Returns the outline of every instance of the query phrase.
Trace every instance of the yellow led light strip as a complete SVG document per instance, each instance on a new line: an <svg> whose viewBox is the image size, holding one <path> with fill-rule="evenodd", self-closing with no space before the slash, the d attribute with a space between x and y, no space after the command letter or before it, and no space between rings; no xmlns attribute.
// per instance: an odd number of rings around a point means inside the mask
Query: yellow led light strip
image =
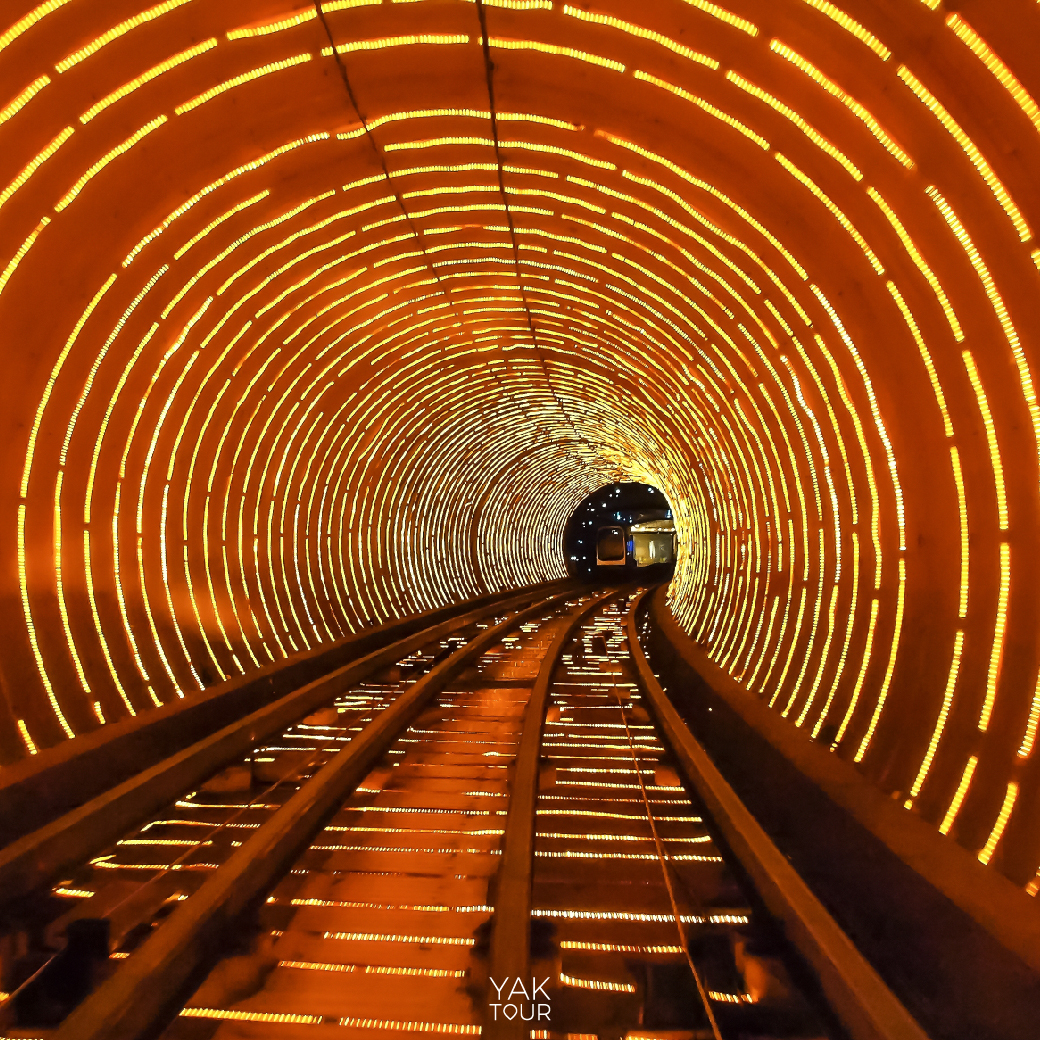
<svg viewBox="0 0 1040 1040"><path fill-rule="evenodd" d="M2 51L25 32L39 22L42 18L66 5L71 0L48 0L35 8L0 35L0 51Z"/></svg>
<svg viewBox="0 0 1040 1040"><path fill-rule="evenodd" d="M781 153L776 152L773 157L793 176L812 192L826 207L860 248L878 275L884 275L884 268L880 261L861 234L844 213L814 181Z"/></svg>
<svg viewBox="0 0 1040 1040"><path fill-rule="evenodd" d="M891 51L860 24L835 5L825 0L802 0L828 17L867 46L884 61L888 60L891 55Z"/></svg>
<svg viewBox="0 0 1040 1040"><path fill-rule="evenodd" d="M855 712L872 656L872 652L879 606L877 599L871 599L871 610L865 647L859 671L850 700L841 724L831 744L832 749L837 747L843 738L846 730Z"/></svg>
<svg viewBox="0 0 1040 1040"><path fill-rule="evenodd" d="M336 54L345 54L363 51L372 51L401 46L420 45L443 45L466 44L470 43L470 37L465 35L427 34L405 36L385 37L336 45ZM322 55L328 57L332 55L332 49L327 47L322 49Z"/></svg>
<svg viewBox="0 0 1040 1040"><path fill-rule="evenodd" d="M670 914L621 911L599 911L556 909L537 909L532 909L532 916L573 920L617 920L635 922L653 922L668 923L674 921L674 916ZM683 915L683 921L687 923L748 923L748 918L744 915L730 915L711 914L707 915ZM671 821L670 817L654 817L658 821ZM627 816L630 821L640 817Z"/></svg>
<svg viewBox="0 0 1040 1040"><path fill-rule="evenodd" d="M130 716L136 717L136 710L120 678L111 656L111 650L103 629L97 606L97 601L94 585L91 555L90 530L83 530L84 569L88 596L96 631L110 676ZM103 725L106 721L100 709L100 702L95 702L95 712Z"/></svg>
<svg viewBox="0 0 1040 1040"><path fill-rule="evenodd" d="M225 280L217 290L217 295L222 295L241 276L268 257L288 244L344 217L347 214L341 211L314 224L291 234L286 238L257 254ZM272 227L290 219L312 206L320 203L334 196L336 191L330 191L306 201L287 213L269 222L264 228ZM254 228L242 238L249 238L256 234L258 229ZM241 243L237 242L221 255L227 255Z"/></svg>
<svg viewBox="0 0 1040 1040"><path fill-rule="evenodd" d="M61 212L71 204L87 184L111 162L128 151L147 136L167 122L168 116L161 115L141 128L120 144L113 148L87 170L59 202L54 207L55 212Z"/></svg>
<svg viewBox="0 0 1040 1040"><path fill-rule="evenodd" d="M9 185L0 192L0 208L13 196L13 194L26 183L43 163L54 155L57 151L74 133L74 128L67 127L52 139L45 148L32 159L19 173Z"/></svg>
<svg viewBox="0 0 1040 1040"><path fill-rule="evenodd" d="M67 462L69 446L79 417L89 395L99 368L129 318L165 271L164 266L143 288L123 313L95 359L76 404L72 411L59 456L59 482ZM120 679L111 657L109 645L102 628L98 613L92 573L90 531L83 530L84 567L88 596L101 648L113 682L130 715L135 715L136 711ZM60 530L60 517L55 517L55 559L59 559L61 555ZM89 474L86 493L89 499L97 458L97 445L95 449ZM70 649L75 660L77 652L71 632L68 636ZM59 603L64 601L59 569L58 587ZM109 411L103 421L105 426L111 413ZM89 524L89 511L85 518ZM56 505L59 498L56 490Z"/></svg>
<svg viewBox="0 0 1040 1040"><path fill-rule="evenodd" d="M323 1021L323 1017L301 1014L259 1012L193 1007L186 1007L179 1012L180 1016L185 1017L248 1022L278 1023L293 1024L317 1024Z"/></svg>
<svg viewBox="0 0 1040 1040"><path fill-rule="evenodd" d="M17 727L28 752L31 756L38 754L38 750L37 746L30 735L24 719L17 719Z"/></svg>
<svg viewBox="0 0 1040 1040"><path fill-rule="evenodd" d="M112 274L91 301L80 317L69 336L64 347L54 365L38 406L33 426L30 433L20 489L20 495L24 499L27 495L31 469L34 457L36 441L44 412L52 394L56 382L67 358L88 319L116 280L116 275Z"/></svg>
<svg viewBox="0 0 1040 1040"><path fill-rule="evenodd" d="M912 313L895 283L887 280L886 285L898 307L917 345L931 383L933 392L943 420L945 436L950 437L954 435L953 425L949 415L943 390L938 378L930 353Z"/></svg>
<svg viewBox="0 0 1040 1040"><path fill-rule="evenodd" d="M639 70L635 70L632 75L636 79L651 83L697 106L714 117L728 124L764 150L769 150L771 146L768 141L734 117L687 91Z"/></svg>
<svg viewBox="0 0 1040 1040"><path fill-rule="evenodd" d="M142 482L135 511L127 511L132 530L130 539L131 551L135 552L137 576L142 594L142 601L157 654L169 680L171 691L180 698L183 694L160 637L145 587L143 556L143 494L147 472L159 432L157 423L156 431L147 448L147 454L142 465ZM122 494L123 481L127 475L127 462L139 420L144 413L144 408L168 361L176 354L213 302L211 296L184 325L174 341L160 358L125 438L119 469L120 482L117 486L117 496ZM157 706L161 703L150 683L139 656L137 638L128 616L119 574L117 569L116 578L121 617L126 636L146 683L149 694ZM113 555L118 562L119 555L118 497L116 514L113 518ZM145 346L159 326L157 321L146 335L141 346ZM194 676L194 668L189 658L185 663ZM159 424L164 421L165 409L159 418ZM165 538L161 548L165 554ZM180 631L175 624L175 629L179 636Z"/></svg>
<svg viewBox="0 0 1040 1040"><path fill-rule="evenodd" d="M964 335L956 314L942 286L918 249L899 218L878 191L872 187L867 187L867 194L882 211L899 237L905 249L918 269L928 282L945 314L955 338L959 342L964 341Z"/></svg>
<svg viewBox="0 0 1040 1040"><path fill-rule="evenodd" d="M559 46L532 41L508 39L497 37L489 37L488 42L491 47L512 50L531 50L542 53L569 57L619 72L625 72L625 67L622 63L583 51L567 47Z"/></svg>
<svg viewBox="0 0 1040 1040"><path fill-rule="evenodd" d="M714 70L719 67L719 62L707 55L696 52L678 43L669 37L608 15L598 14L566 5L562 9L564 14L588 23L609 26L629 35L654 42L677 54L694 62L708 66Z"/></svg>
<svg viewBox="0 0 1040 1040"><path fill-rule="evenodd" d="M787 59L826 91L839 100L856 115L883 147L908 169L912 169L915 164L910 157L886 132L869 111L836 83L827 77L808 61L792 49L776 39L769 41L771 50Z"/></svg>
<svg viewBox="0 0 1040 1040"><path fill-rule="evenodd" d="M328 140L330 135L327 131L294 140L271 151L233 170L196 193L184 203L167 216L161 224L137 243L122 263L123 268L127 267L146 246L165 231L177 219L210 193L242 175L254 171L272 160L305 144Z"/></svg>
<svg viewBox="0 0 1040 1040"><path fill-rule="evenodd" d="M859 548L859 534L853 530L852 535L853 559L853 571L851 583L851 601L849 605L843 646L840 652L837 666L822 710L812 730L812 737L816 739L826 719L838 687L847 659L848 650L856 617L856 608L859 591L860 557ZM776 608L776 602L774 602L774 613Z"/></svg>
<svg viewBox="0 0 1040 1040"><path fill-rule="evenodd" d="M910 797L905 804L908 809L913 799L918 796L930 769L935 754L942 736L952 703L960 667L964 638L964 632L959 630L956 634L951 664L942 703L926 753L910 790Z"/></svg>
<svg viewBox="0 0 1040 1040"><path fill-rule="evenodd" d="M489 121L491 113L487 110L456 108L443 108L405 111L389 113L369 120L367 124L369 131L385 124L413 119L449 117L475 118ZM511 121L531 122L574 131L580 127L568 121L527 113L496 112L496 117L500 122ZM336 135L340 139L352 139L365 131L363 126L356 131ZM376 176L363 182L354 182L353 186L357 186L361 183L371 183L382 179ZM395 171L395 175L402 175L410 171ZM488 185L489 190L499 190L492 185ZM493 165L487 168L495 169Z"/></svg>
<svg viewBox="0 0 1040 1040"><path fill-rule="evenodd" d="M907 68L901 65L896 72L899 77L938 120L965 153L1015 227L1021 241L1028 242L1032 237L1032 232L1019 209L979 149L947 110Z"/></svg>
<svg viewBox="0 0 1040 1040"><path fill-rule="evenodd" d="M964 770L950 806L939 827L940 833L947 834L951 828L958 814L969 787L978 762L977 756L971 756Z"/></svg>
<svg viewBox="0 0 1040 1040"><path fill-rule="evenodd" d="M1008 510L1003 467L992 413L972 353L963 350L962 358L974 391L985 429L993 474L1000 531L1008 530Z"/></svg>
<svg viewBox="0 0 1040 1040"><path fill-rule="evenodd" d="M610 943L599 943L582 941L564 940L560 942L560 949L571 949L584 951L665 954L676 954L684 952L681 946L670 945L622 945Z"/></svg>
<svg viewBox="0 0 1040 1040"><path fill-rule="evenodd" d="M486 6L522 11L533 10L552 10L552 0L483 0ZM415 0L393 0L393 2L415 2ZM475 0L467 0L467 2L475 2Z"/></svg>
<svg viewBox="0 0 1040 1040"><path fill-rule="evenodd" d="M755 999L746 993L736 994L711 990L707 990L710 999L721 1002L738 1004L751 1003L755 1003Z"/></svg>
<svg viewBox="0 0 1040 1040"><path fill-rule="evenodd" d="M84 47L71 54L56 65L58 73L64 73L111 42L140 25L151 21L192 1L190 0L168 0L120 23L100 36Z"/></svg>
<svg viewBox="0 0 1040 1040"><path fill-rule="evenodd" d="M370 1019L355 1017L344 1017L337 1020L340 1026L355 1028L368 1028L394 1031L439 1033L469 1035L480 1035L482 1030L481 1026L470 1024Z"/></svg>
<svg viewBox="0 0 1040 1040"><path fill-rule="evenodd" d="M584 164L607 170L613 170L617 168L611 162L594 158L583 153L551 145L518 140L501 140L500 145L504 148L513 148L540 152L567 157Z"/></svg>
<svg viewBox="0 0 1040 1040"><path fill-rule="evenodd" d="M530 1036L531 1040L598 1040L598 1034L578 1033L553 1033L547 1030L530 1030ZM401 0L401 2L407 2L407 0ZM626 1034L634 1036L636 1034Z"/></svg>
<svg viewBox="0 0 1040 1040"><path fill-rule="evenodd" d="M158 328L158 323L153 323L151 329L140 342L130 357L110 397L95 443L86 487L83 524L89 527L92 517L91 512L94 480L104 439L108 429L115 407L128 379L142 352ZM168 265L163 265L139 296L138 301L158 279L168 271Z"/></svg>
<svg viewBox="0 0 1040 1040"><path fill-rule="evenodd" d="M951 459L958 499L958 509L960 525L960 580L959 617L963 619L967 616L969 592L970 543L966 495L959 453L956 447L951 445L950 450Z"/></svg>
<svg viewBox="0 0 1040 1040"><path fill-rule="evenodd" d="M583 989L599 991L631 993L636 993L636 988L634 984L599 980L577 978L561 971L559 975L559 981L565 986Z"/></svg>
<svg viewBox="0 0 1040 1040"><path fill-rule="evenodd" d="M174 259L178 260L200 241L221 224L233 216L269 196L270 190L266 189L260 193L230 209L215 219L175 252Z"/></svg>
<svg viewBox="0 0 1040 1040"><path fill-rule="evenodd" d="M157 77L189 60L206 52L217 46L217 40L212 38L196 46L176 54L147 70L140 75L104 97L79 117L81 123L86 124L111 105Z"/></svg>
<svg viewBox="0 0 1040 1040"><path fill-rule="evenodd" d="M491 147L495 143L491 137L459 136L450 136L405 142L396 142L385 145L385 152L392 153L397 151L421 149L430 147L449 146L480 145ZM390 219L396 220L401 218L396 216ZM488 190L493 190L490 185Z"/></svg>
<svg viewBox="0 0 1040 1040"><path fill-rule="evenodd" d="M796 126L818 147L837 161L859 182L864 176L851 160L817 131L797 112L769 93L756 86L732 71L728 71L725 78L749 94L761 100L786 118Z"/></svg>
<svg viewBox="0 0 1040 1040"><path fill-rule="evenodd" d="M758 35L759 30L753 23L707 0L683 0L686 4L699 10L744 32L753 37Z"/></svg>
<svg viewBox="0 0 1040 1040"><path fill-rule="evenodd" d="M1040 107L1004 63L962 17L956 13L952 13L946 18L946 23L958 37L983 63L1015 101L1020 108L1033 124L1035 129L1040 133Z"/></svg>
<svg viewBox="0 0 1040 1040"><path fill-rule="evenodd" d="M38 93L52 81L45 75L38 78L4 107L0 111L0 125L12 118L17 113Z"/></svg>
<svg viewBox="0 0 1040 1040"><path fill-rule="evenodd" d="M447 969L412 967L385 965L362 965L350 963L329 963L298 961L280 961L277 967L350 973L361 971L367 974L384 974L441 978L464 978L469 973L463 969Z"/></svg>
<svg viewBox="0 0 1040 1040"><path fill-rule="evenodd" d="M294 67L312 60L312 55L308 53L298 55L257 68L221 83L175 108L175 114L180 115L185 114L195 109L227 91L236 87L259 79L268 75Z"/></svg>
<svg viewBox="0 0 1040 1040"><path fill-rule="evenodd" d="M980 732L986 732L988 728L994 706L1003 657L1010 583L1010 546L1005 542L1000 544L1000 578L997 610L994 625L994 633L987 676L986 696L980 714L978 728Z"/></svg>
<svg viewBox="0 0 1040 1040"><path fill-rule="evenodd" d="M1040 676L1039 674L1023 739L1017 753L1019 758L1025 758L1029 756L1034 748L1038 727L1040 723Z"/></svg>
<svg viewBox="0 0 1040 1040"><path fill-rule="evenodd" d="M517 140L500 140L501 148L511 148L534 151L563 156L593 167L611 170L616 168L613 163L591 157L585 154L547 144ZM471 145L491 147L494 143L491 138L469 137L442 137L424 140L389 144L384 148L388 153L433 147L450 146L454 147Z"/></svg>
<svg viewBox="0 0 1040 1040"><path fill-rule="evenodd" d="M1017 797L1019 789L1019 784L1013 781L1008 784L1003 802L996 821L984 847L978 854L979 861L984 864L989 863L1002 836Z"/></svg>
<svg viewBox="0 0 1040 1040"><path fill-rule="evenodd" d="M65 718L60 706L57 701L55 692L40 649L35 625L33 621L29 599L27 570L26 569L26 544L25 540L26 506L21 502L18 507L18 544L17 553L20 589L23 613L37 668L55 716L67 737L74 737L75 733Z"/></svg>
<svg viewBox="0 0 1040 1040"><path fill-rule="evenodd" d="M259 37L285 30L315 19L317 15L314 9L310 8L288 18L254 27L248 27L229 31L225 34L228 40ZM322 4L324 10L331 10L331 4ZM369 4L381 2L379 0L366 0Z"/></svg>
<svg viewBox="0 0 1040 1040"><path fill-rule="evenodd" d="M475 939L468 937L438 936L427 936L408 934L358 932L326 932L322 934L323 939L339 940L357 942L373 942L377 941L461 946L468 947L475 945Z"/></svg>
<svg viewBox="0 0 1040 1040"><path fill-rule="evenodd" d="M10 279L13 275L21 262L27 254L44 228L50 223L50 218L44 217L24 241L17 251L0 276L0 293L2 293Z"/></svg>

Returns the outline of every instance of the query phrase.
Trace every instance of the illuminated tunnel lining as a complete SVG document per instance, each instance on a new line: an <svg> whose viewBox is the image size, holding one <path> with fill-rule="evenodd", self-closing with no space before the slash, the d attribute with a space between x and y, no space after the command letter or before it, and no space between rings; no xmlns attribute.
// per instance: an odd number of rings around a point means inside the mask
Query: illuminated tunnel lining
<svg viewBox="0 0 1040 1040"><path fill-rule="evenodd" d="M867 3L599 2L589 10L547 0L323 4L349 93L316 10L259 1L46 2L0 32L0 319L6 347L4 509L5 569L2 746L5 762L385 618L564 573L559 541L569 511L594 488L617 479L650 482L668 495L684 547L670 595L678 620L732 676L944 831L1032 891L1040 857L1035 740L1040 711L1036 625L1039 410L1032 377L1035 365L1040 84L1028 59L1040 33L1040 6L1019 0L999 14L975 0L950 15L930 0L903 0L884 18ZM480 16L486 17L495 118L489 100Z"/></svg>

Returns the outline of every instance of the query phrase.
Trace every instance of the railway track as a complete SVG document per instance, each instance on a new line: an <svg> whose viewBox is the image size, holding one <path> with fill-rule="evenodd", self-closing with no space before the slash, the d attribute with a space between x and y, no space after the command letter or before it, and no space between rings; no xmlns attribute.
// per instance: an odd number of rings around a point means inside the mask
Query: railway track
<svg viewBox="0 0 1040 1040"><path fill-rule="evenodd" d="M631 590L558 594L526 608L510 603L387 655L288 724L53 885L47 941L65 949L4 1005L4 1036L89 1040L336 1037L345 1040L442 1034L513 1038L660 1038L922 1040L918 1029L748 819L665 700L637 643L638 594Z"/></svg>

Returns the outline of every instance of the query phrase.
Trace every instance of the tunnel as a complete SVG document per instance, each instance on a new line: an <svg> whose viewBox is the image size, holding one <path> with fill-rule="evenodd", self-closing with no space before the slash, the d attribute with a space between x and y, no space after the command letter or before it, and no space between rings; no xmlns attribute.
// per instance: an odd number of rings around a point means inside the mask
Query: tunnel
<svg viewBox="0 0 1040 1040"><path fill-rule="evenodd" d="M978 912L987 925L1040 935L1034 898L1040 885L1040 402L1040 246L1040 7L1032 0L728 0L573 0L162 0L7 0L0 15L0 343L2 347L0 778L73 756L83 743L405 618L567 577L563 531L576 506L601 487L629 481L658 488L673 512L679 556L654 616L711 684L752 705L768 731L813 759L815 785L832 765L922 838L935 871L959 871L961 889L999 893Z"/></svg>

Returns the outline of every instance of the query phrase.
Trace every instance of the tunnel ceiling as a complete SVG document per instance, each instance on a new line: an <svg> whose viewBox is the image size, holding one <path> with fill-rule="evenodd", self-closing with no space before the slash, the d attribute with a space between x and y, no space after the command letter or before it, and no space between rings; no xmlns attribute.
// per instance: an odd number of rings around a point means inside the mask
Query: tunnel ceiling
<svg viewBox="0 0 1040 1040"><path fill-rule="evenodd" d="M964 846L1026 885L1040 860L1037 811L1038 402L1040 177L1040 6L1033 0L844 0L623 2L329 0L322 7L263 0L51 0L38 6L7 0L0 32L0 335L3 345L3 760L9 761L395 615L565 573L559 542L568 513L595 487L619 479L655 484L673 504L684 550L669 597L678 620L736 680Z"/></svg>

